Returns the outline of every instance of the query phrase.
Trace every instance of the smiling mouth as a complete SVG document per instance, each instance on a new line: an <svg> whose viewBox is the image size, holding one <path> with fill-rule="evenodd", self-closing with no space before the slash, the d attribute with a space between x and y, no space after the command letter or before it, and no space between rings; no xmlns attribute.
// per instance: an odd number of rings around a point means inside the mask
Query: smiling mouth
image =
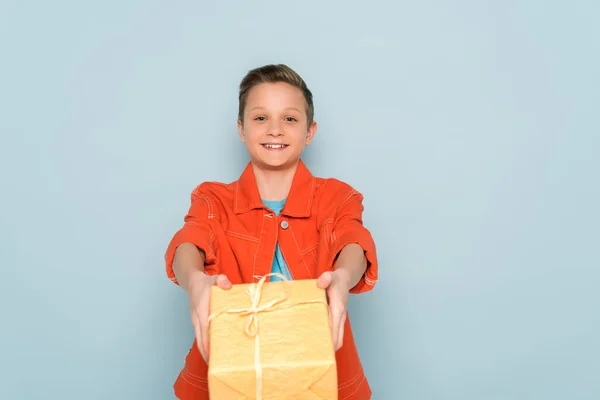
<svg viewBox="0 0 600 400"><path fill-rule="evenodd" d="M275 143L263 143L262 146L268 149L277 150L283 149L289 146L287 144Z"/></svg>

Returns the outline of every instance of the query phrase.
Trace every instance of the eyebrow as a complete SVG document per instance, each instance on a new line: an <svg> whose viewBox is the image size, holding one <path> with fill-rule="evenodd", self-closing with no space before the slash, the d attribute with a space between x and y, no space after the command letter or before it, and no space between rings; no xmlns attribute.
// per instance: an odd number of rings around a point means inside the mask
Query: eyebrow
<svg viewBox="0 0 600 400"><path fill-rule="evenodd" d="M300 113L302 112L302 111L295 107L289 107L285 109L287 110L291 110L296 111Z"/></svg>

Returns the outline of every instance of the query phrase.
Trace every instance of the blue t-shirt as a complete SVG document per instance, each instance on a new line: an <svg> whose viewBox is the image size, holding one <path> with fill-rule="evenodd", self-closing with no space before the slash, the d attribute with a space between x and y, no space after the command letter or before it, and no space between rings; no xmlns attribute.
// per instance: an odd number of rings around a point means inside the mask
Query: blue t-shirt
<svg viewBox="0 0 600 400"><path fill-rule="evenodd" d="M284 259L278 243L277 243L271 271L273 273L278 273L284 276L289 280L292 280L292 277L290 273L287 265ZM269 208L278 216L284 206L286 198L280 201L269 201L263 200L263 204ZM281 281L282 279L277 276L271 276L269 281Z"/></svg>

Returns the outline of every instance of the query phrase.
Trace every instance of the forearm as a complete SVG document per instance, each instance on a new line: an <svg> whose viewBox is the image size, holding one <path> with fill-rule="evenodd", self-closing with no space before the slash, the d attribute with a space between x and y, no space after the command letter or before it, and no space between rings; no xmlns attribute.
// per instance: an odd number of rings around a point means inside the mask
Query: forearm
<svg viewBox="0 0 600 400"><path fill-rule="evenodd" d="M350 243L343 248L339 254L334 266L334 270L341 273L348 286L348 290L357 285L362 278L367 268L367 260L365 256L363 248L359 245L355 243Z"/></svg>
<svg viewBox="0 0 600 400"><path fill-rule="evenodd" d="M175 252L173 264L173 271L179 284L185 291L189 293L190 287L190 283L196 281L198 276L204 275L205 254L192 243L187 242L180 244Z"/></svg>

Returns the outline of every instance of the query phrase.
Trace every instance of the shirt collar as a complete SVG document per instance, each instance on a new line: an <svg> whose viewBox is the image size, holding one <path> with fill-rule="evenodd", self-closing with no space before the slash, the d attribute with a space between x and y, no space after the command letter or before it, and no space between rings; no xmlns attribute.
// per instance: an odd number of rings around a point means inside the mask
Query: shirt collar
<svg viewBox="0 0 600 400"><path fill-rule="evenodd" d="M292 217L309 217L314 195L316 188L316 179L311 173L301 159L298 164L286 202L281 214ZM259 193L251 163L248 163L241 175L236 183L234 197L234 210L236 214L244 213L254 209L265 208Z"/></svg>

